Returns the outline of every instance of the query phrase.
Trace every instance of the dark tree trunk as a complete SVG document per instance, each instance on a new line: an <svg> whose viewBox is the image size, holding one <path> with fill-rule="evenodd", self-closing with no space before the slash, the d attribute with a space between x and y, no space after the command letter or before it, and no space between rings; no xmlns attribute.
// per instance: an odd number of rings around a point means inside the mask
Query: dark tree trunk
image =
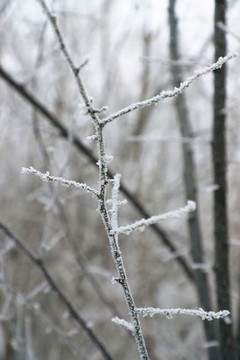
<svg viewBox="0 0 240 360"><path fill-rule="evenodd" d="M218 309L224 309L231 310L230 291L230 280L228 234L227 207L227 194L226 171L226 115L224 111L226 100L226 92L225 88L226 82L226 65L214 72L214 103L213 136L213 160L214 182L220 186L214 193L214 226L215 248L215 261L216 283L217 301ZM214 30L215 60L226 54L226 40L225 33L218 28L218 22L225 24L226 0L215 0L215 17ZM219 320L220 346L222 360L235 360L232 328L232 324L223 320Z"/></svg>
<svg viewBox="0 0 240 360"><path fill-rule="evenodd" d="M187 144L183 143L182 147L183 155L184 176L185 192L186 200L192 200L197 202L197 189L196 170L194 160L194 156L191 144ZM188 227L190 242L192 259L194 264L200 264L204 263L204 254L202 240L202 236L199 221L199 214L198 209L189 217L188 223ZM200 267L195 269L195 275L198 297L201 307L208 311L212 310L212 304L210 296L210 289L208 281L208 274ZM182 94L175 99L176 114L182 138L183 137L191 138L192 134L191 125L186 104L185 94ZM180 60L178 45L178 41L177 20L175 14L175 8L176 0L170 0L169 5L170 42L170 48L171 60ZM214 322L203 322L206 340L209 344L213 345L208 347L208 360L216 360L220 358L219 350L217 346ZM182 71L180 66L174 66L174 63L171 67L172 76L175 87L182 82Z"/></svg>

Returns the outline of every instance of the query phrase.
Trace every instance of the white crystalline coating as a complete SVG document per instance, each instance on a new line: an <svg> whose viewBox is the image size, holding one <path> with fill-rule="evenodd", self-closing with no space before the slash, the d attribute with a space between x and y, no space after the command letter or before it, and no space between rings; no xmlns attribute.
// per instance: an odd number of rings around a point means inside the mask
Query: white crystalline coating
<svg viewBox="0 0 240 360"><path fill-rule="evenodd" d="M117 231L118 227L118 211L119 203L118 199L120 184L121 175L120 174L116 174L114 177L113 181L113 185L111 201L112 205L111 212L111 219L112 231L115 232Z"/></svg>
<svg viewBox="0 0 240 360"><path fill-rule="evenodd" d="M118 284L117 280L114 276L111 281L112 285L114 285Z"/></svg>
<svg viewBox="0 0 240 360"><path fill-rule="evenodd" d="M134 327L132 323L126 321L126 320L118 318L119 317L114 317L116 318L112 318L112 320L115 324L120 325L124 327L128 330L132 332L134 331Z"/></svg>
<svg viewBox="0 0 240 360"><path fill-rule="evenodd" d="M182 83L181 83L179 87L175 87L174 90L163 91L158 95L146 100L139 102L137 102L115 113L100 121L101 124L105 125L110 122L111 122L115 119L120 117L128 113L141 108L155 104L164 99L174 97L179 95L187 88L197 79L200 77L220 68L229 60L238 56L236 52L232 54L229 54L224 57L220 57L217 62L205 67L197 72L192 76Z"/></svg>
<svg viewBox="0 0 240 360"><path fill-rule="evenodd" d="M91 136L87 136L87 140L90 142L92 142L96 140L97 140L97 135L89 135Z"/></svg>
<svg viewBox="0 0 240 360"><path fill-rule="evenodd" d="M196 207L196 203L193 201L189 200L186 206L176 210L159 215L150 217L149 219L143 219L135 222L135 223L117 228L118 229L113 229L113 233L123 233L128 235L129 234L135 230L139 230L143 231L145 226L149 226L153 224L157 223L161 221L166 221L166 220L178 218L188 213L195 211Z"/></svg>
<svg viewBox="0 0 240 360"><path fill-rule="evenodd" d="M136 311L144 316L149 316L151 317L158 314L166 316L169 319L171 319L173 315L180 315L197 316L202 318L202 320L206 320L210 321L214 319L227 318L225 317L229 318L230 312L227 310L223 310L218 312L210 311L204 311L203 309L199 308L198 310L186 309L177 308L175 309L168 309L154 308L150 307L148 308L137 308Z"/></svg>
<svg viewBox="0 0 240 360"><path fill-rule="evenodd" d="M33 174L39 177L42 181L47 182L55 182L59 183L64 186L68 187L73 186L77 188L80 188L95 195L96 196L98 196L98 192L95 189L88 186L84 183L79 183L72 180L68 180L61 177L55 177L50 175L49 171L45 172L47 173L42 173L31 166L28 168L22 167L22 173Z"/></svg>
<svg viewBox="0 0 240 360"><path fill-rule="evenodd" d="M106 155L103 157L103 161L104 161L108 164L112 162L114 158L113 157L112 155Z"/></svg>

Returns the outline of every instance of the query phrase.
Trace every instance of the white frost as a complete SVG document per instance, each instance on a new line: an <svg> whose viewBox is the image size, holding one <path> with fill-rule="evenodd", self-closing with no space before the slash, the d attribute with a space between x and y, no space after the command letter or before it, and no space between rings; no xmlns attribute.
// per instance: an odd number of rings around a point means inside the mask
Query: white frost
<svg viewBox="0 0 240 360"><path fill-rule="evenodd" d="M50 175L49 171L45 172L47 173L42 173L31 166L28 168L22 167L22 173L33 174L39 177L42 181L47 182L56 182L61 184L62 185L67 187L74 186L74 187L83 189L95 195L96 196L98 196L98 191L93 188L88 186L84 183L79 183L75 181L71 180L68 180L61 177L55 177Z"/></svg>
<svg viewBox="0 0 240 360"><path fill-rule="evenodd" d="M150 308L137 308L136 311L144 316L148 316L152 317L154 315L158 314L163 315L170 319L171 319L173 315L178 315L178 314L182 315L197 316L202 318L202 320L206 320L210 321L214 319L218 319L226 317L229 318L230 312L227 310L223 310L218 312L210 311L204 311L203 309L199 308L199 310L185 309L178 308L174 309L168 309L154 308L148 307Z"/></svg>
<svg viewBox="0 0 240 360"><path fill-rule="evenodd" d="M155 104L164 99L174 97L179 95L187 88L197 79L200 77L220 68L229 60L236 57L238 55L235 53L233 54L229 54L224 57L220 57L217 62L205 67L197 72L192 76L182 83L181 83L179 87L175 87L174 90L163 91L158 95L146 100L135 103L121 110L116 113L111 115L106 118L101 120L100 123L105 126L107 123L111 122L115 119L120 117L128 113L141 108Z"/></svg>
<svg viewBox="0 0 240 360"><path fill-rule="evenodd" d="M87 140L90 142L92 142L96 140L97 140L97 135L89 135L91 136L87 136Z"/></svg>
<svg viewBox="0 0 240 360"><path fill-rule="evenodd" d="M157 223L161 221L166 221L166 220L178 218L185 214L195 211L196 207L196 203L193 201L189 200L186 206L181 208L177 210L171 211L164 214L159 215L150 217L149 219L142 219L132 224L120 227L112 231L112 233L123 233L128 235L129 234L135 230L139 229L137 230L143 231L145 226L149 226L153 224Z"/></svg>
<svg viewBox="0 0 240 360"><path fill-rule="evenodd" d="M126 321L126 320L118 318L119 317L114 317L116 318L112 318L112 320L115 324L123 326L127 329L132 332L134 331L134 327L132 323Z"/></svg>

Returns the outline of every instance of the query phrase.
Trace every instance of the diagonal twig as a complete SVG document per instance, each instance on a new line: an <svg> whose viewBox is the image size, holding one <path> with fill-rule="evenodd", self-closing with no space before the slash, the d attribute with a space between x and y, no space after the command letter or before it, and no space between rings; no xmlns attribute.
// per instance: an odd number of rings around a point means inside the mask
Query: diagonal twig
<svg viewBox="0 0 240 360"><path fill-rule="evenodd" d="M26 89L14 79L0 66L0 76L10 85L16 90L18 94L22 96L30 104L44 116L51 124L54 127L59 131L59 135L67 140L69 137L69 132L67 128L59 121L59 119L52 115L48 109ZM128 189L123 183L119 186L121 191L144 218L148 218L151 216L144 207ZM98 159L96 158L88 147L84 145L80 138L74 135L73 136L73 144L77 150L85 155L91 162L96 168ZM177 248L164 230L155 224L151 227L159 239L160 237L163 243L171 252L175 254L178 250ZM193 283L195 283L193 272L185 258L183 256L179 256L175 259L179 264L183 270L188 279ZM113 178L113 173L108 169L108 178Z"/></svg>
<svg viewBox="0 0 240 360"><path fill-rule="evenodd" d="M85 321L79 314L73 306L69 299L67 298L59 288L46 268L42 260L36 257L24 244L20 239L16 237L8 227L1 222L0 223L0 228L10 240L12 240L16 245L42 273L52 290L56 293L62 302L67 308L69 312L82 329L86 332L88 336L102 354L105 359L109 360L113 360L112 358L100 340L87 325Z"/></svg>

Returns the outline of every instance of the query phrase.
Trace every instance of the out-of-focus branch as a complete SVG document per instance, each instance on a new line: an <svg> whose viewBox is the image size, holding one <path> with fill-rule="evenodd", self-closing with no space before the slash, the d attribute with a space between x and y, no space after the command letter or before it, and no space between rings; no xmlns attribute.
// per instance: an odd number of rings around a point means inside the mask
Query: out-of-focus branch
<svg viewBox="0 0 240 360"><path fill-rule="evenodd" d="M70 301L63 293L59 288L46 268L42 260L36 257L24 244L20 239L15 236L7 226L0 222L0 228L6 236L8 236L16 245L41 272L51 288L58 296L59 298L66 307L73 318L85 332L101 353L105 359L113 360L111 356L108 352L105 347L99 339L87 325L85 321L79 314L75 309Z"/></svg>
<svg viewBox="0 0 240 360"><path fill-rule="evenodd" d="M59 131L59 135L67 140L70 135L68 129L53 115L49 112L47 108L36 99L30 92L17 82L0 66L0 76L10 85L32 106L37 110ZM127 188L124 184L121 184L120 189L123 193L144 218L148 218L151 216L145 208ZM157 225L152 225L152 229L157 236L157 237L161 239L163 243L172 253L176 253L178 250L166 232ZM74 135L72 141L76 149L87 157L96 168L98 159L92 154L91 150L86 147L79 138ZM183 270L188 279L194 284L194 278L193 273L189 265L184 257L180 255L175 259L179 264ZM112 172L108 169L108 177L113 178Z"/></svg>
<svg viewBox="0 0 240 360"><path fill-rule="evenodd" d="M226 66L214 73L214 97L213 134L213 147L212 155L214 178L214 183L220 187L214 193L214 228L215 250L216 293L217 295L217 305L219 309L224 308L231 310L230 266L229 255L228 226L227 193L227 165L226 156L227 152L226 133L226 112L221 110L225 109L227 95L226 92ZM220 21L224 26L226 22L227 0L215 0L214 33L215 59L221 54L225 54L227 50L226 34L218 26ZM233 327L231 322L225 322L221 319L219 323L219 328L221 356L222 360L236 359L236 355L234 351Z"/></svg>
<svg viewBox="0 0 240 360"><path fill-rule="evenodd" d="M193 150L190 144L184 142L182 143L183 165L183 175L185 191L185 198L193 201L198 202L197 179L197 174ZM192 259L194 264L202 264L205 262L204 255L204 250L198 210L196 208L196 212L191 214L191 215L188 219L188 229ZM193 268L196 280L196 288L200 306L206 310L210 310L213 308L211 298L211 290L209 284L207 271L205 271L203 267L196 266ZM183 95L177 97L174 102L179 129L182 137L192 139L192 133L191 122L189 116L189 112L187 108L185 93L181 94ZM169 0L169 14L170 36L169 49L172 60L179 60L180 56L179 41L176 12L176 0ZM203 325L205 333L205 337L207 342L213 343L217 344L217 336L213 322L204 322ZM175 83L182 83L182 68L180 67L171 66L172 82ZM208 347L208 360L215 360L219 359L219 350L217 345Z"/></svg>
<svg viewBox="0 0 240 360"><path fill-rule="evenodd" d="M77 245L77 240L72 233L67 220L64 208L60 202L57 202L57 206L59 211L60 217L66 236L66 238L72 250L75 259L77 263L81 269L99 298L105 306L106 306L113 316L118 315L119 317L120 312L117 306L113 300L108 298L108 294L104 291L95 277L88 269L88 264L87 266L86 260L84 256L79 249Z"/></svg>

